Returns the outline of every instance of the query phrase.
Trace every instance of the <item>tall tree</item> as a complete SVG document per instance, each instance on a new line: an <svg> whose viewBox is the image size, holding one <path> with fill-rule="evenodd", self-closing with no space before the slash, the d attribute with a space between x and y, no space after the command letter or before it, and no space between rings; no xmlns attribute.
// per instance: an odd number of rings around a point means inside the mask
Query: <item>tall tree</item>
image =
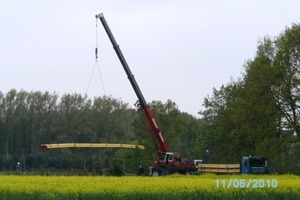
<svg viewBox="0 0 300 200"><path fill-rule="evenodd" d="M296 164L300 162L300 120L300 86L300 39L300 24L294 24L290 27L286 27L284 31L279 36L274 38L266 37L260 42L258 49L258 55L269 60L269 67L272 73L272 86L271 91L276 103L277 108L280 113L277 117L277 133L278 142L276 143L277 148L280 152L277 161L283 170L295 170ZM279 151L272 151L277 153ZM288 165L283 163L290 163Z"/></svg>
<svg viewBox="0 0 300 200"><path fill-rule="evenodd" d="M131 126L133 122L132 113L128 107L128 103L124 103L123 101L110 97L105 96L103 97L99 97L94 99L93 108L93 122L94 128L96 132L96 140L100 142L111 142L122 143L126 142L132 138L133 134Z"/></svg>
<svg viewBox="0 0 300 200"><path fill-rule="evenodd" d="M205 98L204 104L205 110L200 112L203 116L204 123L203 130L202 139L198 139L198 141L202 141L200 145L210 151L212 156L211 162L220 162L224 163L237 162L241 155L252 150L253 148L253 142L249 136L242 131L242 125L246 118L244 111L243 113L244 95L244 86L243 82L232 82L226 86L222 86L219 90L214 89L212 97Z"/></svg>
<svg viewBox="0 0 300 200"><path fill-rule="evenodd" d="M60 142L76 142L84 140L88 142L86 137L93 134L88 128L89 119L88 121L91 104L91 100L87 99L87 96L83 96L79 94L67 94L62 97L59 105L58 106L61 115L59 119L60 119L59 124L60 130L58 130L61 134L58 140Z"/></svg>
<svg viewBox="0 0 300 200"><path fill-rule="evenodd" d="M276 98L277 105L283 116L281 119L281 126L280 128L281 134L287 144L285 148L282 149L282 153L284 157L283 162L289 162L290 170L294 170L295 166L300 163L300 24L293 24L292 27L287 27L283 33L279 35L279 36L274 42L276 48L274 65L276 68L277 76L277 80L276 85L273 89L275 98Z"/></svg>
<svg viewBox="0 0 300 200"><path fill-rule="evenodd" d="M272 90L274 86L274 71L270 57L266 57L264 53L261 52L262 49L260 45L256 56L253 61L249 61L245 66L246 73L244 77L245 85L245 98L244 110L247 114L247 120L244 124L244 132L253 137L253 141L255 141L255 150L253 153L267 156L274 161L277 159L280 154L280 148L277 148L281 145L280 135L280 131L278 131L280 115L280 113L277 108L275 99ZM269 40L266 40L264 52L273 52L269 45ZM275 147L274 144L278 144Z"/></svg>
<svg viewBox="0 0 300 200"><path fill-rule="evenodd" d="M295 140L300 143L300 25L295 24L290 28L286 28L284 32L274 41L276 49L275 48L275 53L276 58L274 62L278 78L276 87L274 87L274 92L277 103L278 106L284 115L284 120L281 122L284 128L290 135L290 137L296 136Z"/></svg>

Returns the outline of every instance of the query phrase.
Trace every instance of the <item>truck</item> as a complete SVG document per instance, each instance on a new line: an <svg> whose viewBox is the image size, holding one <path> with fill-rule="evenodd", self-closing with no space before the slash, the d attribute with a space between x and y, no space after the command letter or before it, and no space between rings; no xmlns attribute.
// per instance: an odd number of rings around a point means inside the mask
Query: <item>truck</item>
<svg viewBox="0 0 300 200"><path fill-rule="evenodd" d="M243 156L240 163L240 173L243 174L268 174L270 173L268 160L266 157L262 156Z"/></svg>
<svg viewBox="0 0 300 200"><path fill-rule="evenodd" d="M154 115L149 105L146 101L128 65L122 52L113 35L104 17L103 12L94 16L100 20L106 32L120 61L126 74L133 89L138 99L134 105L141 114L145 121L151 137L154 143L156 150L158 154L158 159L154 161L152 166L150 167L150 171L149 175L154 176L173 174L173 173L188 174L192 172L197 172L197 168L194 161L186 159L180 157L180 155L171 151L159 127L156 122Z"/></svg>
<svg viewBox="0 0 300 200"><path fill-rule="evenodd" d="M217 173L221 171L219 166L213 166L213 164L203 164L202 160L194 160L186 159L182 158L179 154L171 151L159 127L156 122L154 115L149 105L146 101L126 61L124 56L111 31L104 17L103 12L94 16L100 20L105 30L120 61L132 87L138 99L134 105L141 114L144 120L149 131L148 131L153 141L158 155L158 159L154 161L152 165L149 169L149 175L154 176L167 175L176 173L189 175L192 174L201 174L207 172L213 173ZM225 168L231 169L226 173L231 173L231 171L244 174L249 174L256 173L261 174L268 173L268 166L267 159L263 157L256 156L250 157L243 157L240 164L237 164L232 166L226 165ZM97 53L97 47L95 51Z"/></svg>

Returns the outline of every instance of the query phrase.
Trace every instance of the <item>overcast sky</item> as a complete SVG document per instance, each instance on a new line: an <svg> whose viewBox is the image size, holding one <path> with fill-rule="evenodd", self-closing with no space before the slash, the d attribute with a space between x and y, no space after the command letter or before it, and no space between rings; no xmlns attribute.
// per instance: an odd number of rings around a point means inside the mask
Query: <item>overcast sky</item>
<svg viewBox="0 0 300 200"><path fill-rule="evenodd" d="M201 109L204 98L211 94L214 87L218 89L222 84L227 84L232 79L241 77L242 67L245 61L254 57L258 39L267 35L276 36L293 23L298 23L300 19L300 1L292 0L209 0L160 0L59 0L44 1L38 0L0 0L0 44L1 92L6 93L12 89L31 91L43 91L56 92L61 96L67 93L74 93L87 94L92 99L96 96L110 95L132 105L136 102L137 98L100 22L98 22L98 32L99 58L97 63L101 72L103 86L97 69L94 71L89 88L89 82L95 62L94 49L96 45L96 23L95 14L103 12L106 20L130 67L147 101L158 100L165 102L170 99L176 103L181 111L200 117L197 113Z"/></svg>

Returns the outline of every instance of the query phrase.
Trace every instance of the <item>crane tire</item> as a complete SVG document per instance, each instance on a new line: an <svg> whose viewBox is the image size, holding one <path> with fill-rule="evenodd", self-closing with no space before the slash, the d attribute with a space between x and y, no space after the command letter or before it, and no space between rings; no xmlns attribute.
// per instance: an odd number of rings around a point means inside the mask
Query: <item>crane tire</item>
<svg viewBox="0 0 300 200"><path fill-rule="evenodd" d="M156 176L155 177L160 175L158 171L154 171L152 174L152 176Z"/></svg>

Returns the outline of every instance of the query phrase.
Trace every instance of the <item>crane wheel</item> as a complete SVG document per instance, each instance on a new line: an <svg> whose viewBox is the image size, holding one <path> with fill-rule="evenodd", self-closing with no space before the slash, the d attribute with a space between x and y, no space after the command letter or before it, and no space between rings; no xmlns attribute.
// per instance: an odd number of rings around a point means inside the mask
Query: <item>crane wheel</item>
<svg viewBox="0 0 300 200"><path fill-rule="evenodd" d="M152 177L153 175L155 177L160 175L159 172L155 171L152 173Z"/></svg>

